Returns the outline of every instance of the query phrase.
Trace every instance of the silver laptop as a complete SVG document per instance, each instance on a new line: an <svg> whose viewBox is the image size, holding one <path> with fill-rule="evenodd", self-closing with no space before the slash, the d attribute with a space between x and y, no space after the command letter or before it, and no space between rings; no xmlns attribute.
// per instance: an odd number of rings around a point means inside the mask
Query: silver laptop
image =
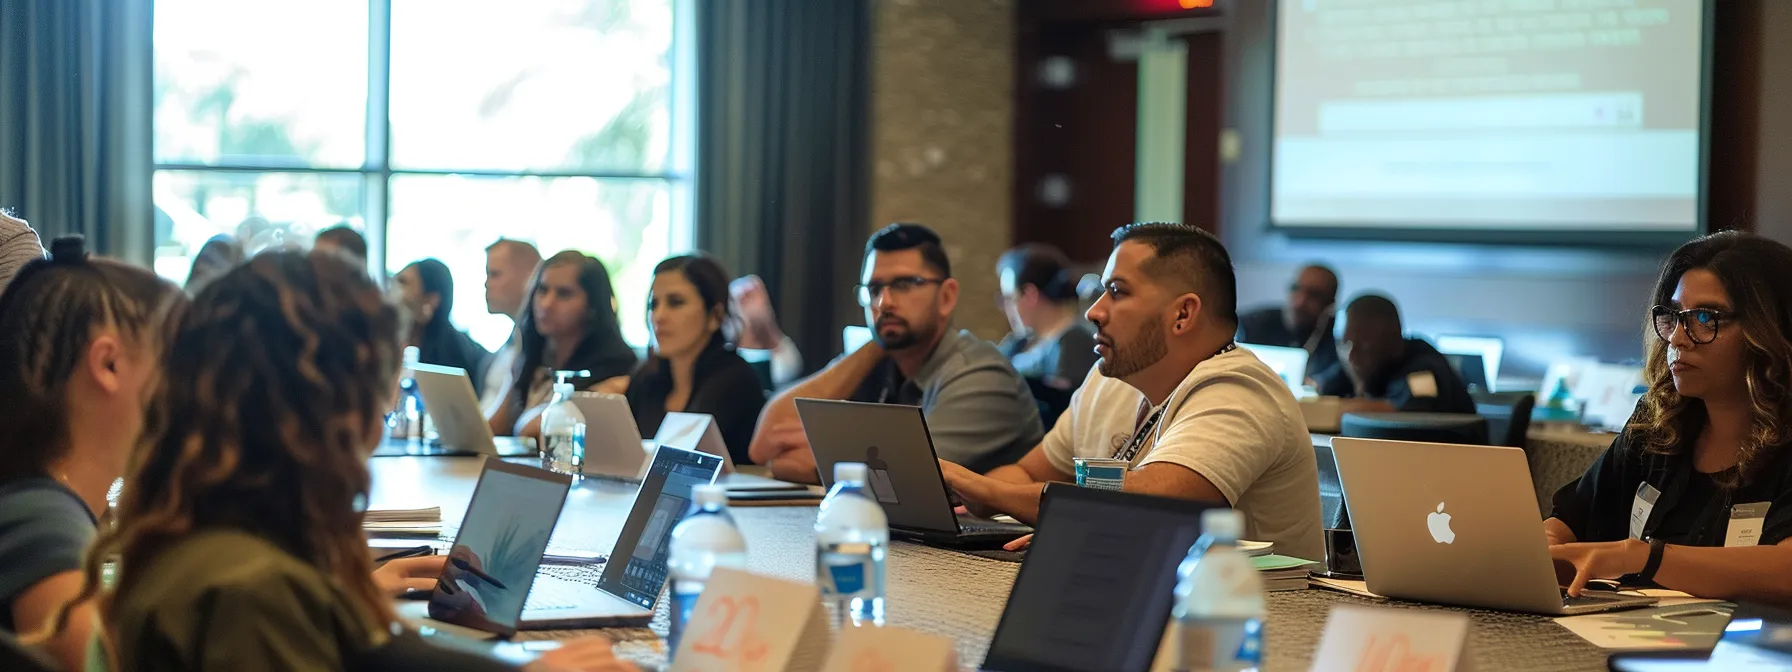
<svg viewBox="0 0 1792 672"><path fill-rule="evenodd" d="M953 513L955 508L944 482L922 410L912 406L798 398L795 403L824 486L832 488L834 464L841 462L862 462L868 466L869 489L885 510L892 532L918 541L956 547L996 547L1033 530L1018 523L1004 523Z"/></svg>
<svg viewBox="0 0 1792 672"><path fill-rule="evenodd" d="M644 478L652 457L643 441L625 396L610 393L580 392L573 395L572 401L579 410L586 424L585 455L582 471L587 476L637 482Z"/></svg>
<svg viewBox="0 0 1792 672"><path fill-rule="evenodd" d="M671 530L689 506L694 486L713 482L721 463L713 456L670 448L659 451L631 507L630 514L595 586L537 572L567 494L572 477L530 467L488 459L442 574L425 607L431 626L445 624L447 632L465 636L506 637L525 629L561 629L645 625L650 621L667 577L666 561Z"/></svg>
<svg viewBox="0 0 1792 672"><path fill-rule="evenodd" d="M1297 395L1307 379L1307 370L1310 354L1305 348L1285 347L1243 343L1238 343L1240 347L1252 352L1257 358L1272 369Z"/></svg>
<svg viewBox="0 0 1792 672"><path fill-rule="evenodd" d="M1580 598L1567 598L1560 586L1549 552L1524 452L1517 448L1338 438L1332 444L1368 591L1391 598L1552 615L1571 615L1643 607L1656 599L1591 592Z"/></svg>
<svg viewBox="0 0 1792 672"><path fill-rule="evenodd" d="M534 456L537 452L532 440L509 437L494 437L465 370L454 367L418 364L413 368L414 378L426 409L439 437L434 444L400 441L387 441L375 452L375 456L430 455Z"/></svg>

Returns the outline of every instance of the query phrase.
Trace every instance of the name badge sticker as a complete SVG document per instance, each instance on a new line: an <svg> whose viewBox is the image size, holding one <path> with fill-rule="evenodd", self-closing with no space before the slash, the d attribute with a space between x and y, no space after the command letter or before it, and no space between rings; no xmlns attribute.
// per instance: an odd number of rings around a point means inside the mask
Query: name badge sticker
<svg viewBox="0 0 1792 672"><path fill-rule="evenodd" d="M1629 535L1631 539L1642 540L1646 525L1654 507L1660 496L1660 491L1645 481L1638 487L1630 516Z"/></svg>
<svg viewBox="0 0 1792 672"><path fill-rule="evenodd" d="M1771 502L1744 503L1731 506L1724 547L1754 546L1758 545L1763 531L1765 519L1770 508Z"/></svg>

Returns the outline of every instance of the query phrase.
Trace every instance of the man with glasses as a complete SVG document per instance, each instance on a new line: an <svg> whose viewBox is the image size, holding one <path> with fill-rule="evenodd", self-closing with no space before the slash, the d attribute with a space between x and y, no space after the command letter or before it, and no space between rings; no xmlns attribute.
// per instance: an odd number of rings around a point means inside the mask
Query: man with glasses
<svg viewBox="0 0 1792 672"><path fill-rule="evenodd" d="M1401 411L1474 414L1477 409L1463 379L1440 352L1423 340L1406 338L1398 309L1392 300L1382 295L1367 294L1353 300L1345 312L1345 324L1337 349L1338 364L1317 376L1320 393L1354 399L1344 405L1347 412Z"/></svg>
<svg viewBox="0 0 1792 672"><path fill-rule="evenodd" d="M966 331L952 330L950 323L959 294L959 283L951 277L950 264L939 237L925 226L898 222L873 233L866 246L861 282L854 290L874 334L872 341L774 397L763 412L749 451L755 462L769 466L774 476L788 481L819 482L815 462L795 407L797 397L921 406L939 456L980 472L1011 462L1039 442L1044 434L1035 402L1026 384L995 347Z"/></svg>
<svg viewBox="0 0 1792 672"><path fill-rule="evenodd" d="M1339 284L1337 274L1326 266L1315 263L1302 267L1289 289L1287 307L1269 307L1240 315L1237 336L1238 342L1261 345L1303 348L1309 353L1306 376L1311 378L1338 363L1333 331L1333 315Z"/></svg>

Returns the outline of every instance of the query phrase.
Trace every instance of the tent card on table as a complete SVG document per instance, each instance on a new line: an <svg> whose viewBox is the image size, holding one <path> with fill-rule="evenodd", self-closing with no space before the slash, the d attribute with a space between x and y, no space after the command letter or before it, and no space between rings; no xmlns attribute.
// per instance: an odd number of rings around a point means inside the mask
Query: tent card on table
<svg viewBox="0 0 1792 672"><path fill-rule="evenodd" d="M1472 672L1472 660L1467 639L1470 623L1465 614L1398 609L1340 606L1331 611L1311 669L1320 672L1332 670L1426 670L1432 672Z"/></svg>
<svg viewBox="0 0 1792 672"><path fill-rule="evenodd" d="M724 458L724 473L735 472L735 466L717 427L713 416L701 413L667 412L653 440L655 444L671 446L695 452L706 453Z"/></svg>
<svg viewBox="0 0 1792 672"><path fill-rule="evenodd" d="M670 669L676 672L806 672L819 670L827 652L829 632L825 608L821 605L819 589L814 584L803 584L718 566L710 576L680 640Z"/></svg>
<svg viewBox="0 0 1792 672"><path fill-rule="evenodd" d="M833 646L823 669L827 672L893 672L911 670L925 672L956 672L959 668L954 641L943 637L890 627L860 627L844 629Z"/></svg>

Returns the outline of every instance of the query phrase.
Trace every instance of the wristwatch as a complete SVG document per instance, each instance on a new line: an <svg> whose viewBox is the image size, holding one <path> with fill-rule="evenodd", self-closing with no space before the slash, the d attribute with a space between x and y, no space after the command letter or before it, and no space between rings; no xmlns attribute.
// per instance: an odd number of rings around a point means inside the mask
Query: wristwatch
<svg viewBox="0 0 1792 672"><path fill-rule="evenodd" d="M1665 540L1658 537L1652 537L1649 541L1650 548L1646 563L1643 569L1637 576L1643 582L1652 583L1662 561L1666 544Z"/></svg>

